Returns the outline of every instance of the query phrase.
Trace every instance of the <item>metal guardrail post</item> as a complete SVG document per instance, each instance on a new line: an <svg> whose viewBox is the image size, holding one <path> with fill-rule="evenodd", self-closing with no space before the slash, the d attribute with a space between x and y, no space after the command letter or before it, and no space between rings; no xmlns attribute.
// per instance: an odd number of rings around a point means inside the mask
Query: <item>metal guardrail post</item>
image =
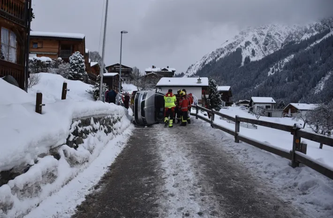
<svg viewBox="0 0 333 218"><path fill-rule="evenodd" d="M299 162L296 159L296 151L302 150L300 148L300 142L301 138L298 136L298 132L300 128L295 124L294 124L292 133L290 134L293 134L293 145L291 153L291 166L294 168L299 166Z"/></svg>
<svg viewBox="0 0 333 218"><path fill-rule="evenodd" d="M198 110L198 105L196 105L196 119L198 119L198 114L199 108Z"/></svg>
<svg viewBox="0 0 333 218"><path fill-rule="evenodd" d="M240 128L240 122L238 117L236 114L235 119L235 142L238 143L239 143L238 132L239 134Z"/></svg>

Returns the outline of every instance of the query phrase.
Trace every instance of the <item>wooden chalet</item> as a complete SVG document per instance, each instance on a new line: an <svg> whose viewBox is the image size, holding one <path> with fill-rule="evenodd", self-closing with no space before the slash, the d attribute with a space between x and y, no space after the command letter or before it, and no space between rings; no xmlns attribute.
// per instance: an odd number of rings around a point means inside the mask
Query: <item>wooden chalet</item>
<svg viewBox="0 0 333 218"><path fill-rule="evenodd" d="M110 90L112 89L116 91L117 92L119 92L119 74L116 72L108 72L103 74L103 83L105 83L106 84L108 89Z"/></svg>
<svg viewBox="0 0 333 218"><path fill-rule="evenodd" d="M232 96L231 87L229 86L218 86L217 89L221 96L221 98L225 105L223 106L231 106L232 104L231 98Z"/></svg>
<svg viewBox="0 0 333 218"><path fill-rule="evenodd" d="M62 58L66 62L68 62L70 57L74 52L79 51L85 58L85 63L87 71L90 67L89 60L89 52L85 46L85 35L77 33L68 33L48 32L30 31L30 56L35 56L40 57L44 56L53 59Z"/></svg>
<svg viewBox="0 0 333 218"><path fill-rule="evenodd" d="M28 60L28 44L29 40L30 24L32 17L31 0L0 0L0 32L1 30L0 39L0 78L9 75L14 77L18 83L20 88L27 90L27 84L28 72L25 64Z"/></svg>
<svg viewBox="0 0 333 218"><path fill-rule="evenodd" d="M174 68L169 68L169 66L165 67L167 68L163 68L155 67L154 64L151 68L147 68L146 71L145 69L146 75L153 73L155 73L158 77L162 78L163 77L173 77L176 71Z"/></svg>
<svg viewBox="0 0 333 218"><path fill-rule="evenodd" d="M121 65L121 76L122 82L126 83L130 83L132 82L134 78L132 72L132 68L124 65ZM111 73L116 73L114 72L120 73L120 65L119 63L115 63L117 64L110 65L106 67L106 70Z"/></svg>
<svg viewBox="0 0 333 218"><path fill-rule="evenodd" d="M98 63L99 62L90 62L90 71L87 71L88 73L89 78L94 81L96 81L96 80L100 73L100 67Z"/></svg>
<svg viewBox="0 0 333 218"><path fill-rule="evenodd" d="M311 111L315 109L319 106L318 104L314 104L300 103L289 103L283 110L283 116L294 117L295 117L299 114L305 115L307 113L305 112Z"/></svg>

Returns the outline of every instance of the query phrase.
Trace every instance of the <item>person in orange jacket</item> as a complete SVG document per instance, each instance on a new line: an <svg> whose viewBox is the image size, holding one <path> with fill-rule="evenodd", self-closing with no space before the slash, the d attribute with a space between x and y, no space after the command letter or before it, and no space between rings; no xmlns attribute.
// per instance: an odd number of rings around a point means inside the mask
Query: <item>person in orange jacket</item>
<svg viewBox="0 0 333 218"><path fill-rule="evenodd" d="M180 107L182 115L182 119L181 122L182 120L181 126L186 126L188 121L188 113L189 105L189 101L186 97L186 95L184 91L182 91L180 92L181 98L180 103Z"/></svg>
<svg viewBox="0 0 333 218"><path fill-rule="evenodd" d="M191 107L194 101L193 98L192 93L189 93L187 96L188 102L189 100L189 105L188 118L188 122L190 125L191 122L190 117Z"/></svg>

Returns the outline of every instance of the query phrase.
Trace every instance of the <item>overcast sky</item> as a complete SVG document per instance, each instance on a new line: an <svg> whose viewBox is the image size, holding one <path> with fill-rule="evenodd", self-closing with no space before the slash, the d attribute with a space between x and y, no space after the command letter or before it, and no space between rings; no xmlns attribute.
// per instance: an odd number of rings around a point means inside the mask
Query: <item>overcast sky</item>
<svg viewBox="0 0 333 218"><path fill-rule="evenodd" d="M130 33L123 35L123 47L122 64L138 68L142 71L151 66L164 67L168 66L176 68L177 72L184 72L192 64L199 60L204 55L216 49L226 40L234 36L242 29L248 26L257 26L275 22L288 24L313 21L329 16L333 16L333 0L109 0L105 55L105 61L107 65L119 63L120 49L120 31L125 30ZM102 37L105 7L106 0L32 0L35 18L32 23L32 30L39 31L77 33L82 33L86 35L86 47L91 51L102 51Z"/></svg>

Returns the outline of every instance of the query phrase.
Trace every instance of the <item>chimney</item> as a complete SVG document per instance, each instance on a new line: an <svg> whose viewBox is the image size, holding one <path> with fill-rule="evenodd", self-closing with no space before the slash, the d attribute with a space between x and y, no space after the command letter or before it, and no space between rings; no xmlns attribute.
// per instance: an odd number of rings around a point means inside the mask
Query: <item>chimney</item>
<svg viewBox="0 0 333 218"><path fill-rule="evenodd" d="M201 79L200 76L197 80L197 83L200 84L201 83Z"/></svg>

